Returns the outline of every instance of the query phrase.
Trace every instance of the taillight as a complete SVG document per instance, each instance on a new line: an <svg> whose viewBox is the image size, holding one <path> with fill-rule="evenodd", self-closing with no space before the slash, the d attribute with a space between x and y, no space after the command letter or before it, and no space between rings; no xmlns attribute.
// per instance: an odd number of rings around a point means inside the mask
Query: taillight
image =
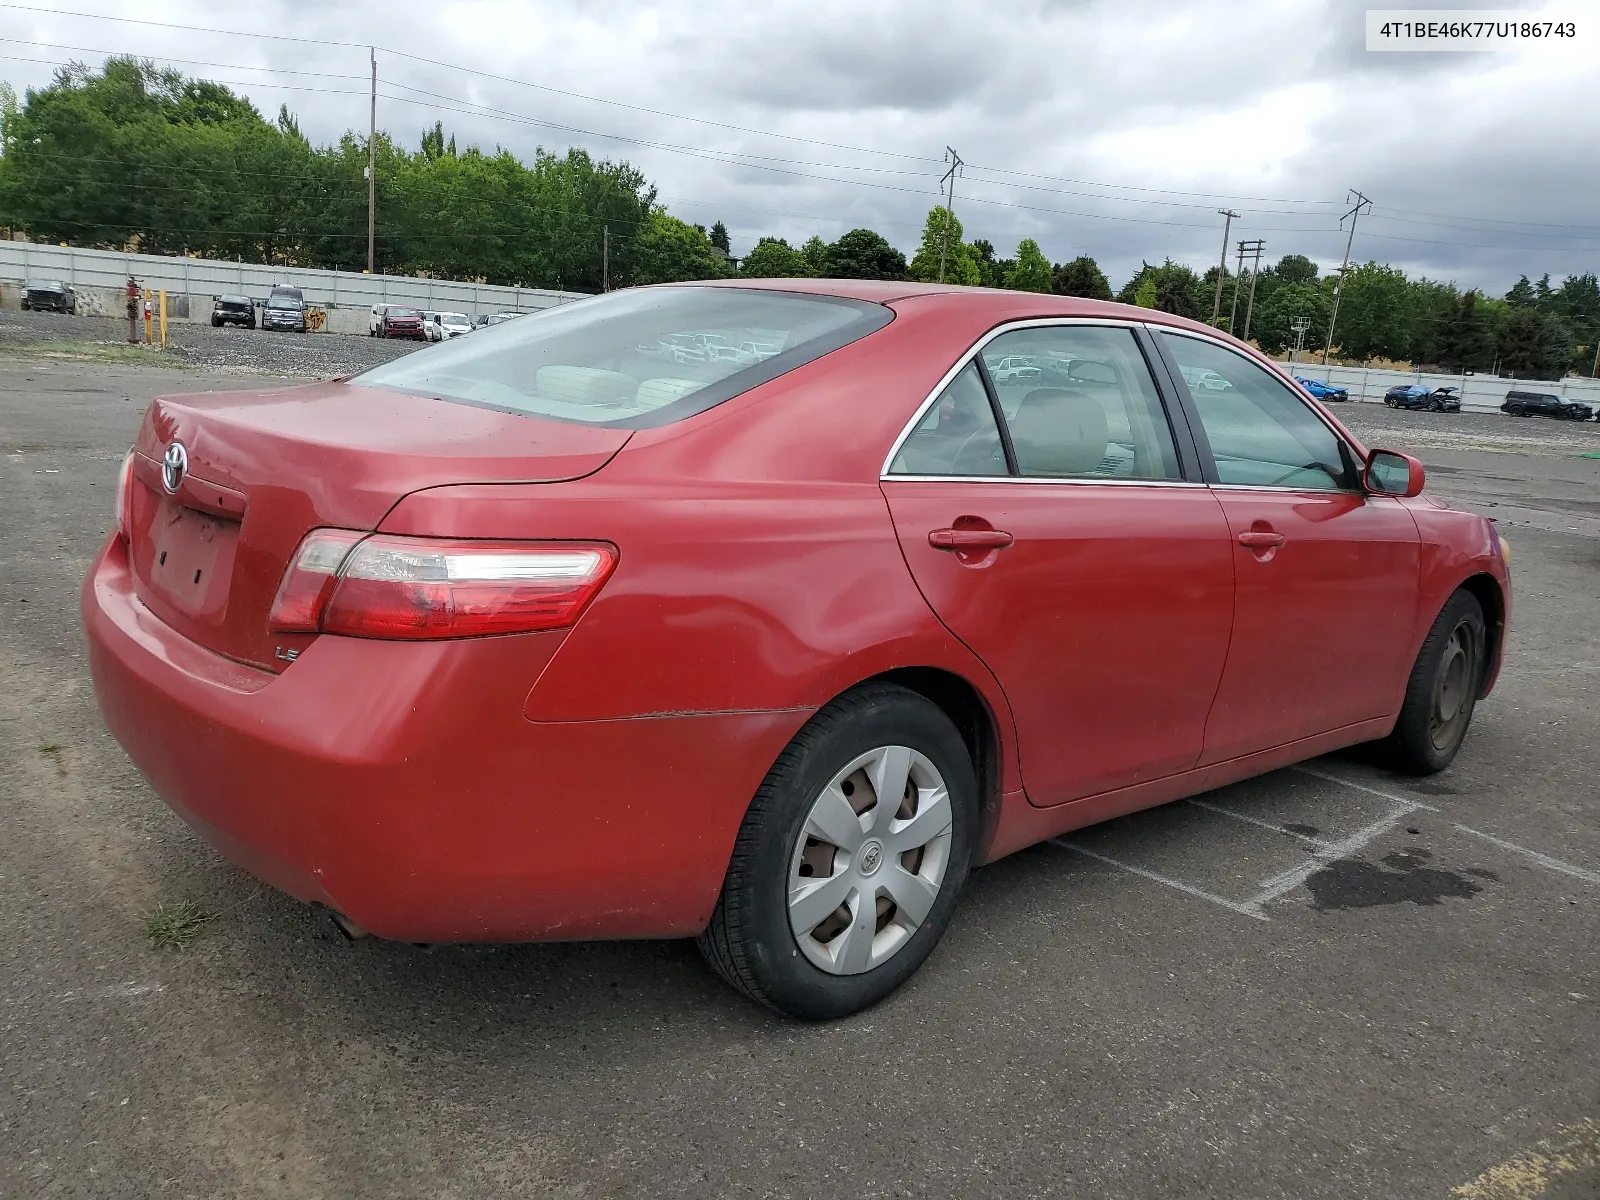
<svg viewBox="0 0 1600 1200"><path fill-rule="evenodd" d="M544 543L461 541L317 530L304 539L280 587L268 624L282 632L316 632L382 639L438 639L563 628L575 622L609 577L617 561L616 549L604 543Z"/></svg>
<svg viewBox="0 0 1600 1200"><path fill-rule="evenodd" d="M120 537L131 543L132 538L131 491L133 483L133 464L134 454L131 450L124 458L118 476L114 501L115 528Z"/></svg>

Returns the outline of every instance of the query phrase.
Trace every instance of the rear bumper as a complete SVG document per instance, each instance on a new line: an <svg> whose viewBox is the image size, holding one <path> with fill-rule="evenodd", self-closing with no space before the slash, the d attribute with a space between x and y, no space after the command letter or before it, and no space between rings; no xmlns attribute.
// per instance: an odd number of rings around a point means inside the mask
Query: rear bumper
<svg viewBox="0 0 1600 1200"><path fill-rule="evenodd" d="M83 584L82 614L95 690L107 725L160 795L191 827L243 868L294 897L329 905L381 937L430 942L684 936L703 929L719 892L737 829L756 786L806 714L740 713L586 722L530 722L522 714L527 693L563 637L562 633L409 645L324 636L280 676L233 663L199 647L160 622L135 596L123 543L113 538Z"/></svg>

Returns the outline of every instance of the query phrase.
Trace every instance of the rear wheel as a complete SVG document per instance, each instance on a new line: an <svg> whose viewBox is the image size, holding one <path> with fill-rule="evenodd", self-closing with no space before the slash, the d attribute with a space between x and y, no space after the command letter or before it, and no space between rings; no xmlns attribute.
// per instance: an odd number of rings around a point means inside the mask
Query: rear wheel
<svg viewBox="0 0 1600 1200"><path fill-rule="evenodd" d="M1469 727L1487 660L1486 626L1480 602L1468 591L1458 589L1449 599L1432 626L1412 670L1400 716L1383 749L1395 768L1421 776L1441 771L1454 760Z"/></svg>
<svg viewBox="0 0 1600 1200"><path fill-rule="evenodd" d="M977 781L966 746L949 718L927 699L897 686L872 683L821 709L787 747L759 789L740 829L720 900L698 945L710 964L732 986L764 1005L796 1018L818 1020L847 1016L883 999L916 971L948 925L974 854L978 817Z"/></svg>

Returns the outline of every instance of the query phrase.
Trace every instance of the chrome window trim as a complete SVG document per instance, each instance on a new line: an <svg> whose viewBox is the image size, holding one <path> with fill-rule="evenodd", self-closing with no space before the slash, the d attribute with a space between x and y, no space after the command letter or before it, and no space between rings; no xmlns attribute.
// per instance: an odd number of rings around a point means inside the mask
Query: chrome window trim
<svg viewBox="0 0 1600 1200"><path fill-rule="evenodd" d="M1365 457L1357 452L1350 439L1295 382L1278 364L1269 361L1265 364L1222 339L1202 332L1159 324L1148 324L1148 328L1155 334L1167 334L1210 343L1266 370L1280 380L1294 398L1304 406L1348 449L1358 464L1365 463ZM1367 494L1364 488L1352 489L1329 489L1335 492L1349 494ZM1193 399L1195 390L1185 380L1181 380ZM1256 489L1265 489L1276 485L1240 485ZM1200 433L1205 434L1209 446L1210 439L1202 420ZM1276 490L1303 491L1308 489L1280 488Z"/></svg>
<svg viewBox="0 0 1600 1200"><path fill-rule="evenodd" d="M1000 475L929 475L893 474L880 477L880 482L946 482L1023 484L1027 485L1060 484L1103 486L1206 489L1208 485L1203 482L1182 480L1158 480L1089 476L1022 476Z"/></svg>
<svg viewBox="0 0 1600 1200"><path fill-rule="evenodd" d="M1135 320L1108 318L1033 318L1015 321L991 329L968 349L942 377L917 409L893 443L880 469L880 480L989 480L1027 478L1049 483L1068 482L1108 482L1103 477L944 476L927 476L890 473L890 466L913 431L942 392L964 368L976 358L987 344L1004 334L1022 329L1060 327L1101 327L1124 328L1134 333L1144 323ZM1189 481L1143 480L1123 480L1124 483L1185 483ZM1160 387L1151 371L1151 382L1161 399Z"/></svg>

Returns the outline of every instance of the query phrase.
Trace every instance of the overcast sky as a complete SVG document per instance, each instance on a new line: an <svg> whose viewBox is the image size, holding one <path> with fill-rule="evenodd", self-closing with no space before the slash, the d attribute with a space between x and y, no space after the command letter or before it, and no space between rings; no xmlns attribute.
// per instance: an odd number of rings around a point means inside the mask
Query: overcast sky
<svg viewBox="0 0 1600 1200"><path fill-rule="evenodd" d="M1145 260L1175 259L1203 271L1221 252L1223 206L1242 213L1231 236L1265 238L1267 262L1295 252L1335 268L1346 244L1338 221L1351 187L1374 199L1357 228L1353 255L1500 294L1518 277L1600 271L1600 7L1591 0L1540 7L1578 22L1579 44L1503 53L1367 53L1362 2L1302 0L532 0L524 3L264 0L229 6L195 0L28 0L0 8L3 74L19 91L48 82L56 64L74 58L98 65L110 51L135 53L231 84L271 117L286 102L315 143L367 126L367 42L378 41L379 125L410 146L437 119L464 145L504 146L521 155L575 145L641 166L673 214L704 225L724 219L738 255L767 233L797 242L869 225L910 253L937 194L947 145L967 162L954 199L968 238L989 238L1003 257L1031 235L1054 262L1090 253L1118 286ZM35 6L321 41L271 40L24 10Z"/></svg>

